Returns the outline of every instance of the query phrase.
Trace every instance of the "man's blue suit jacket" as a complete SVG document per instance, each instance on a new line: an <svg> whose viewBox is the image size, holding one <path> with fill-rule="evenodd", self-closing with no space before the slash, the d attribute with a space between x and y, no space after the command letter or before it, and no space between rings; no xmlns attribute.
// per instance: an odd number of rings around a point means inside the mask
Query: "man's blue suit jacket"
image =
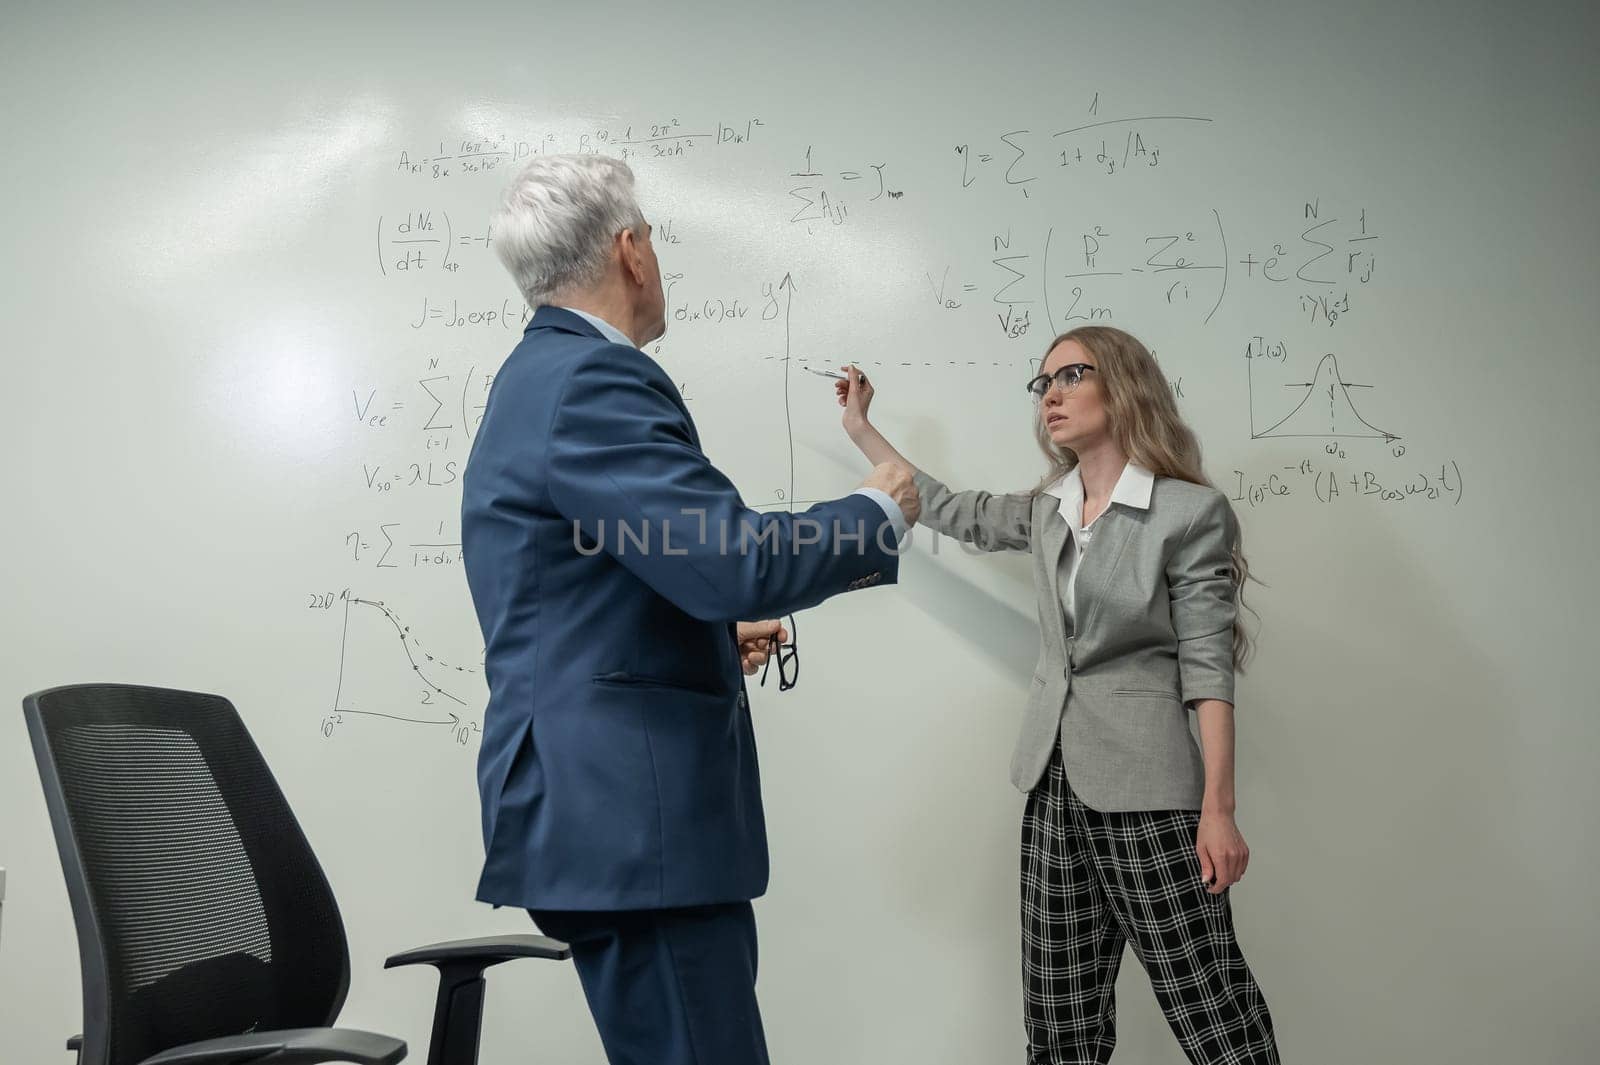
<svg viewBox="0 0 1600 1065"><path fill-rule="evenodd" d="M464 475L462 534L466 574L485 642L489 698L478 768L486 858L477 893L481 901L548 911L646 909L749 900L767 889L768 855L754 737L733 623L796 612L841 592L897 579L894 530L878 501L861 494L818 505L800 515L747 509L734 486L704 456L692 418L670 377L644 352L608 341L580 315L546 306L539 309L494 381Z"/></svg>

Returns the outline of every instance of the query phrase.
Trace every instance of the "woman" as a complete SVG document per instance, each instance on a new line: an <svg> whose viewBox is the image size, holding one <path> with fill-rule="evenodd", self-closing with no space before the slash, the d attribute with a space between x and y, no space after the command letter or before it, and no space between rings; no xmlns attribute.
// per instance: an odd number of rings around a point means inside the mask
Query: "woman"
<svg viewBox="0 0 1600 1065"><path fill-rule="evenodd" d="M1113 327L1087 325L1056 338L1029 389L1036 402L1036 436L1052 468L1033 491L1001 495L980 491L953 492L924 471L913 474L923 502L920 523L987 551L1007 549L1032 552L1042 646L1012 764L1012 781L1028 798L1022 824L1022 926L1025 1015L1029 1063L1106 1062L1115 1043L1114 987L1124 944L1130 942L1184 1051L1194 1064L1278 1062L1268 1008L1235 939L1227 888L1244 874L1249 853L1234 820L1233 682L1249 651L1236 608L1247 572L1232 508L1202 474L1198 442L1176 409L1168 383L1151 354L1134 336ZM847 433L872 463L906 460L868 420L875 389L851 366L836 387ZM1197 714L1204 756L1190 732L1188 714Z"/></svg>

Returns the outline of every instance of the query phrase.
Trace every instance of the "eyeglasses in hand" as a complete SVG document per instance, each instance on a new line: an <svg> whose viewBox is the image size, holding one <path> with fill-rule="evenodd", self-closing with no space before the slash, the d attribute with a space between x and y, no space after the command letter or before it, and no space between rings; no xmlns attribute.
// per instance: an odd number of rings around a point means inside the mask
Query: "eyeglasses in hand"
<svg viewBox="0 0 1600 1065"><path fill-rule="evenodd" d="M778 662L779 680L779 691L787 691L797 684L799 668L797 644L797 629L793 615L788 615L786 628L790 639L786 644L780 644L776 632L769 639L767 660L763 668L760 684L764 686L767 678L767 674L774 660Z"/></svg>

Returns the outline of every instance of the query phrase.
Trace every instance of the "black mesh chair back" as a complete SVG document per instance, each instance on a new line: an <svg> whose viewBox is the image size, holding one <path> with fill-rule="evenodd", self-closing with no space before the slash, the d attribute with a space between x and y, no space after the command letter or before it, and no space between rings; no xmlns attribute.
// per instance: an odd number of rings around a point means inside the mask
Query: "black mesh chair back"
<svg viewBox="0 0 1600 1065"><path fill-rule="evenodd" d="M329 1027L342 1007L349 981L349 949L331 888L287 802L232 704L220 696L124 685L80 685L43 691L24 700L25 715L65 873L79 941L85 1007L81 1065L128 1065L180 1044L261 1030Z"/></svg>

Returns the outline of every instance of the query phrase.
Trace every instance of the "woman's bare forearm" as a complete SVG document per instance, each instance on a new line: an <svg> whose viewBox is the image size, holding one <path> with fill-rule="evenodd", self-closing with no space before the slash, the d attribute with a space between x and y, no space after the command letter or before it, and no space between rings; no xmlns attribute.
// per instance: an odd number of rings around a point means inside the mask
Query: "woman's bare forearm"
<svg viewBox="0 0 1600 1065"><path fill-rule="evenodd" d="M1200 699L1196 705L1205 771L1205 782L1201 811L1232 815L1235 809L1234 766L1235 740L1234 707L1231 702L1218 699Z"/></svg>
<svg viewBox="0 0 1600 1065"><path fill-rule="evenodd" d="M883 435L876 427L869 423L850 430L850 435L852 440L872 465L876 466L888 462L897 462L913 470L920 468L904 457Z"/></svg>

